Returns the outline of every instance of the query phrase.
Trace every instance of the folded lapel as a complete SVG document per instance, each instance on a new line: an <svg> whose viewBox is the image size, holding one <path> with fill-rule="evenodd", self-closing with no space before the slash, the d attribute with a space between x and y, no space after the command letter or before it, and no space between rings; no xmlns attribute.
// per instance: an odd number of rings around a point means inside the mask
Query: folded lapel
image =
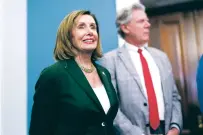
<svg viewBox="0 0 203 135"><path fill-rule="evenodd" d="M124 47L123 47L119 49L119 54L118 54L124 64L127 69L127 71L131 74L138 85L140 89L141 92L146 99L147 99L145 95L144 90L142 86L140 78L131 60L129 53L128 53L126 48Z"/></svg>
<svg viewBox="0 0 203 135"><path fill-rule="evenodd" d="M161 81L162 88L164 103L166 106L167 102L166 102L168 98L168 96L165 90L165 86L168 86L164 84L164 80L166 72L167 72L165 68L161 68L164 66L162 62L161 63L160 55L159 55L151 49L150 48L146 48L149 52L153 58L153 59L155 62L159 70L160 77Z"/></svg>
<svg viewBox="0 0 203 135"><path fill-rule="evenodd" d="M106 90L108 97L110 101L111 106L113 103L113 99L114 101L113 97L112 93L113 95L112 91L113 91L111 87L110 83L105 72L103 71L98 67L97 66L97 71L104 86Z"/></svg>
<svg viewBox="0 0 203 135"><path fill-rule="evenodd" d="M70 73L72 77L83 89L93 102L97 105L100 110L104 110L103 109L98 99L89 83L85 76L77 64L74 59L70 59L66 60L65 66L64 66L69 73Z"/></svg>
<svg viewBox="0 0 203 135"><path fill-rule="evenodd" d="M105 71L95 64L95 65L97 69L97 71L104 86L108 96L110 102L110 106L112 106L116 103L117 99L116 93L113 88L112 86L114 85L109 84L112 82L110 81L112 80L108 79L107 73L106 75ZM108 109L110 110L106 113L108 114L108 112L112 109ZM108 77L110 78L110 76Z"/></svg>

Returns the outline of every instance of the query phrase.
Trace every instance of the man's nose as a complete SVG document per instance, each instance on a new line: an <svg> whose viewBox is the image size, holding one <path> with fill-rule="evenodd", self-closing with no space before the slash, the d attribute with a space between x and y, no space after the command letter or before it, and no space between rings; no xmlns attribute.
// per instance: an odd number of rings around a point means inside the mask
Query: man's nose
<svg viewBox="0 0 203 135"><path fill-rule="evenodd" d="M146 21L145 26L146 27L150 27L151 25L149 21Z"/></svg>

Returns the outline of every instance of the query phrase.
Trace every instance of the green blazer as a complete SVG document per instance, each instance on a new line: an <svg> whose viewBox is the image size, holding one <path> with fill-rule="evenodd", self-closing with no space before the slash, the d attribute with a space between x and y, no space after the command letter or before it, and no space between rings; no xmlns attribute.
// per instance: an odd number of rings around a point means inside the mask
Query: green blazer
<svg viewBox="0 0 203 135"><path fill-rule="evenodd" d="M34 102L32 110L31 120L29 134L32 135L116 135L113 126L113 121L117 113L118 107L118 102L115 90L111 82L111 78L109 72L103 67L95 63L94 64L101 80L105 88L110 101L111 107L106 115L97 97L94 92L83 73L79 67L76 63L74 59L70 59L57 62L49 67L43 70L36 84L35 89Z"/></svg>

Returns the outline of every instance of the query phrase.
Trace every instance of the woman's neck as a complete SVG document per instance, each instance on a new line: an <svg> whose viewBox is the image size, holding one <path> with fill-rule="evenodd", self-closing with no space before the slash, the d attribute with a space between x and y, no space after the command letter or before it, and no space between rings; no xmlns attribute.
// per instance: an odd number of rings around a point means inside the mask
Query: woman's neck
<svg viewBox="0 0 203 135"><path fill-rule="evenodd" d="M86 67L91 67L92 66L91 55L89 54L79 54L79 55L75 57L75 61L79 64Z"/></svg>

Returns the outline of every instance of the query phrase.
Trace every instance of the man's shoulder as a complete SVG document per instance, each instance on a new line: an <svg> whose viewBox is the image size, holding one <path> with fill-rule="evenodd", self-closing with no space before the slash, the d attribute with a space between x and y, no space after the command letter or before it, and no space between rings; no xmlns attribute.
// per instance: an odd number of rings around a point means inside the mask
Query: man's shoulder
<svg viewBox="0 0 203 135"><path fill-rule="evenodd" d="M124 48L123 47L119 47L119 48L114 49L104 54L104 57L108 57L106 58L112 57L116 57L120 51L121 52Z"/></svg>
<svg viewBox="0 0 203 135"><path fill-rule="evenodd" d="M117 48L115 49L114 49L105 53L104 56L105 57L110 57L115 56L118 52L118 48Z"/></svg>
<svg viewBox="0 0 203 135"><path fill-rule="evenodd" d="M163 51L157 48L153 47L148 47L148 50L152 51L156 53L166 54L163 52Z"/></svg>
<svg viewBox="0 0 203 135"><path fill-rule="evenodd" d="M147 47L147 50L151 53L162 56L166 56L166 53L163 51L154 47Z"/></svg>

